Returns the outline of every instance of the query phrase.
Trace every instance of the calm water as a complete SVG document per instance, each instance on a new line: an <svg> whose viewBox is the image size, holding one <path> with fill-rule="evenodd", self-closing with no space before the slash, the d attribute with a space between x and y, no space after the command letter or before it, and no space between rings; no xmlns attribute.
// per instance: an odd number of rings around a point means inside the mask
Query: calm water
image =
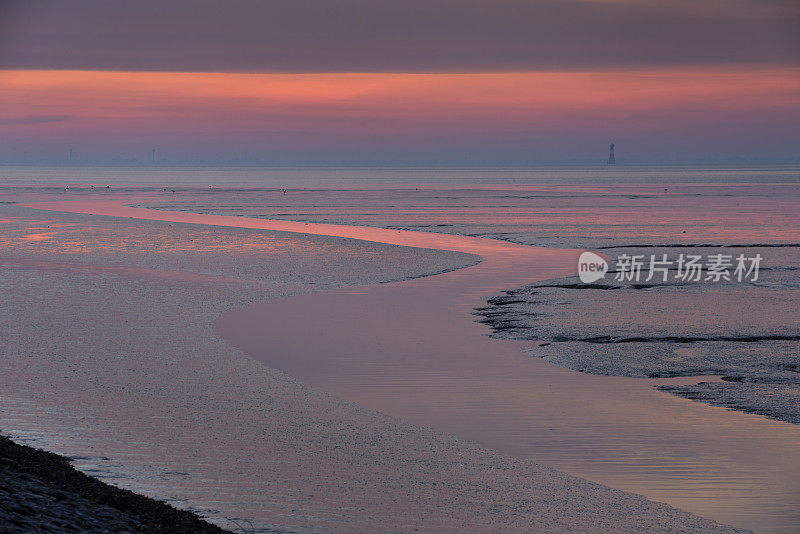
<svg viewBox="0 0 800 534"><path fill-rule="evenodd" d="M204 166L11 166L0 166L0 183L7 185L63 185L67 184L185 186L224 186L301 188L353 184L377 186L436 184L460 185L464 184L625 184L698 183L741 183L800 182L800 165L752 166L595 166L508 168L295 168Z"/></svg>
<svg viewBox="0 0 800 534"><path fill-rule="evenodd" d="M312 221L312 225L279 226L284 229L478 253L488 259L476 267L411 282L337 290L270 301L223 317L217 327L232 342L262 362L337 395L406 420L440 429L513 455L554 465L579 475L654 498L726 522L770 532L792 532L800 522L796 506L800 499L800 430L797 426L707 406L652 390L652 381L583 375L522 354L519 343L486 338L487 327L475 323L470 311L495 293L537 280L570 274L574 252L539 253L529 247L438 234L470 234L552 246L591 246L657 242L800 243L800 204L797 190L798 166L716 168L598 168L475 170L298 169L294 170L180 168L2 169L4 181L19 198L40 197L43 191L25 185L45 185L60 200L99 200L109 195L151 206L212 214ZM313 221L422 229L435 234L402 234L391 231L314 226ZM248 514L259 513L248 496L227 485L226 500L245 503ZM147 217L213 222L191 214L155 213ZM270 227L271 223L230 217L220 224ZM118 185L109 191L87 189L90 183ZM129 456L150 453L127 442ZM61 191L64 182L88 184ZM256 188L291 187L288 193ZM242 186L248 190L226 190L217 185ZM176 184L176 192L162 190L165 184ZM100 212L89 204L78 209ZM341 183L357 184L341 191ZM522 184L586 184L582 186Z"/></svg>

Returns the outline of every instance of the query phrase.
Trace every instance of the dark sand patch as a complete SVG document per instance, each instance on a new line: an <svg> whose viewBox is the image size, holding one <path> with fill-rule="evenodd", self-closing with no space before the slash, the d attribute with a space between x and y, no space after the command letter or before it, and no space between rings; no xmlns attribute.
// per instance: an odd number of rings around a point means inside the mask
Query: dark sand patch
<svg viewBox="0 0 800 534"><path fill-rule="evenodd" d="M793 423L800 423L800 406L797 401L800 388L800 330L796 306L800 296L800 285L795 268L800 260L800 248L785 247L775 249L747 248L737 251L715 248L715 253L763 255L766 264L755 283L722 282L676 283L645 282L635 283L616 282L611 272L604 281L585 285L575 278L552 280L509 291L488 300L488 306L475 310L481 321L490 326L495 337L537 342L525 348L527 353L575 370L592 374L652 378L711 375L723 375L723 382L692 385L662 385L661 390L695 400ZM648 251L626 248L619 253L677 257L684 249L667 248ZM702 255L708 252L699 248L689 253Z"/></svg>
<svg viewBox="0 0 800 534"><path fill-rule="evenodd" d="M13 442L0 434L0 532L71 532L94 533L122 532L141 533L223 533L227 531L207 522L192 512L177 509L157 500L106 484L75 469L68 458Z"/></svg>

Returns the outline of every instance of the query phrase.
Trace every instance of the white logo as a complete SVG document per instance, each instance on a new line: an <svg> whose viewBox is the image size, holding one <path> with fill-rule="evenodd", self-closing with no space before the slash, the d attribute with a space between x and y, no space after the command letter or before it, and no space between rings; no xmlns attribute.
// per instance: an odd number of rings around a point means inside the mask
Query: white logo
<svg viewBox="0 0 800 534"><path fill-rule="evenodd" d="M608 270L608 264L604 258L592 252L586 251L581 254L578 261L578 272L581 282L588 284L603 278Z"/></svg>

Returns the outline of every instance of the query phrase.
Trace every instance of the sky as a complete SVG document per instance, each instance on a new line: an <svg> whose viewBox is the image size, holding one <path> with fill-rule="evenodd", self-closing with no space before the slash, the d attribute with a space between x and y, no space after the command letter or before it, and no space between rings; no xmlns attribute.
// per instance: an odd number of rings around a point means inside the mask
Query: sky
<svg viewBox="0 0 800 534"><path fill-rule="evenodd" d="M610 141L616 143L619 163L800 162L800 2L776 0L556 0L407 0L165 1L0 0L0 162L64 162L73 148L73 162L152 162L181 162L294 164L513 165L604 162Z"/></svg>

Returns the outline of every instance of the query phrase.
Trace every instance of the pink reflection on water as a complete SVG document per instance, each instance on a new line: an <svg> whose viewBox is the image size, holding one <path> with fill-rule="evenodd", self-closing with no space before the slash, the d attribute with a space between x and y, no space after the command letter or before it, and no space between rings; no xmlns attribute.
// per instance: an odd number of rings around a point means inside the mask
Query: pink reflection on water
<svg viewBox="0 0 800 534"><path fill-rule="evenodd" d="M314 223L259 219L249 219L232 216L171 212L159 210L129 207L117 201L69 201L65 202L39 202L21 205L27 207L71 213L85 213L96 215L127 217L149 220L246 228L351 238L380 243L417 247L470 252L479 254L483 251L504 251L513 255L526 253L528 247L504 242L475 238L437 234L423 234L413 231L363 227L348 227L334 224Z"/></svg>
<svg viewBox="0 0 800 534"><path fill-rule="evenodd" d="M484 327L472 321L467 312L485 297L535 280L573 274L577 251L541 249L484 239L371 228L264 220L135 209L112 203L76 202L31 205L42 208L180 222L210 224L340 236L389 243L479 253L485 260L477 266L435 277L374 287L351 288L266 302L222 317L217 328L230 341L259 360L345 398L416 423L431 426L518 456L544 461L595 480L641 493L720 520L774 531L787 530L798 521L796 509L800 432L796 426L712 407L651 390L649 381L582 375L520 354L519 344L488 339ZM665 221L674 216L667 209L656 216ZM603 221L609 224L617 216L609 213Z"/></svg>

